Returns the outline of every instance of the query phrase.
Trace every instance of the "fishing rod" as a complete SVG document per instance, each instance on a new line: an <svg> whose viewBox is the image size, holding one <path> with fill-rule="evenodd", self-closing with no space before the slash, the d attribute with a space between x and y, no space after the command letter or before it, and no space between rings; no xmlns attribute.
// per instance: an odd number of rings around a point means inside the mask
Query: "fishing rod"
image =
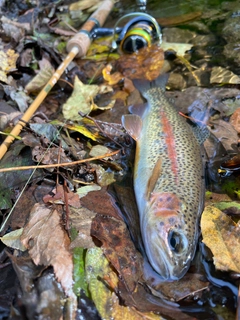
<svg viewBox="0 0 240 320"><path fill-rule="evenodd" d="M7 137L3 142L0 147L0 159L2 159L12 142L14 141L15 137L19 135L21 131L26 125L38 108L48 94L59 79L72 60L76 57L80 58L85 55L91 43L91 33L95 28L103 25L113 7L114 3L112 0L105 0L101 5L90 17L84 24L79 32L72 38L68 41L67 46L68 55L57 69L48 82L40 92L36 98L26 111Z"/></svg>

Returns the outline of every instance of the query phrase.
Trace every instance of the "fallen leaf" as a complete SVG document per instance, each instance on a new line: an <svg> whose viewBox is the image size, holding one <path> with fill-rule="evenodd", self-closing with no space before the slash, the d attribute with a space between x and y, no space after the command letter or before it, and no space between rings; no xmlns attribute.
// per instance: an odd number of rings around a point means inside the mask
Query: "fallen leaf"
<svg viewBox="0 0 240 320"><path fill-rule="evenodd" d="M54 74L55 70L51 64L47 59L43 58L40 71L39 72L26 86L25 89L28 93L34 92L38 92L39 91L45 86L52 76Z"/></svg>
<svg viewBox="0 0 240 320"><path fill-rule="evenodd" d="M125 223L118 219L113 218L115 217L103 216L98 214L93 220L92 225L92 235L100 241L101 241L104 254L105 254L108 259L117 271L123 280L128 289L131 293L135 290L138 280L141 276L141 260L130 238L130 236Z"/></svg>
<svg viewBox="0 0 240 320"><path fill-rule="evenodd" d="M65 196L65 191L67 194L67 201L69 205L74 207L76 208L80 208L80 205L79 196L68 188L64 189L64 186L62 185L57 185L57 187L51 191L54 195L54 196L49 195L49 194L43 197L43 200L46 204L47 202L51 203L60 204L65 204L66 201Z"/></svg>
<svg viewBox="0 0 240 320"><path fill-rule="evenodd" d="M73 229L74 231L74 237L72 237L72 241L70 246L70 250L71 249L78 247L85 248L91 248L95 246L91 235L91 231L92 219L96 216L96 212L90 210L82 206L81 207L77 209L72 207L68 210L70 211L69 215L71 227L71 234Z"/></svg>
<svg viewBox="0 0 240 320"><path fill-rule="evenodd" d="M201 222L201 227L203 238L203 242L209 247L213 254L213 260L215 265L217 269L224 271L234 271L238 273L240 272L240 258L239 254L240 248L240 238L239 234L240 224L236 224L233 220L217 208L213 206L207 206L204 211L202 215Z"/></svg>
<svg viewBox="0 0 240 320"><path fill-rule="evenodd" d="M96 176L97 180L97 183L101 186L107 186L114 182L115 182L114 173L113 171L109 171L105 170L102 166L94 164L91 164L91 167L95 169Z"/></svg>
<svg viewBox="0 0 240 320"><path fill-rule="evenodd" d="M189 296L194 295L195 292L200 292L205 289L208 289L209 282L203 280L204 278L202 274L194 273L195 274L191 273L188 272L183 278L177 281L170 282L168 283L164 282L156 285L157 286L153 288L162 294L169 299L172 299L177 302L184 299Z"/></svg>
<svg viewBox="0 0 240 320"><path fill-rule="evenodd" d="M239 215L240 213L240 203L235 201L223 201L221 202L215 203L214 206L225 213L229 215Z"/></svg>
<svg viewBox="0 0 240 320"><path fill-rule="evenodd" d="M222 67L218 66L219 67L213 67L212 70L210 78L210 83L213 84L211 83L230 84L239 84L240 82L240 78L235 74L231 71Z"/></svg>
<svg viewBox="0 0 240 320"><path fill-rule="evenodd" d="M114 94L112 98L115 100L120 99L123 101L124 105L128 104L126 102L129 95L130 94L125 91L120 90L118 91Z"/></svg>
<svg viewBox="0 0 240 320"><path fill-rule="evenodd" d="M175 52L179 56L184 56L186 52L187 51L188 51L192 48L193 44L183 43L178 43L162 41L161 46L161 47L164 51L168 51L171 50Z"/></svg>
<svg viewBox="0 0 240 320"><path fill-rule="evenodd" d="M90 153L88 154L92 157L94 157L110 153L114 150L112 150L110 149L105 146L101 145L96 145L92 147ZM104 158L102 159L108 160L108 157Z"/></svg>
<svg viewBox="0 0 240 320"><path fill-rule="evenodd" d="M86 127L82 125L72 124L65 124L64 126L69 129L80 133L89 138L93 140L93 141L97 141L98 138L100 138L99 134L97 132L93 133L89 131Z"/></svg>
<svg viewBox="0 0 240 320"><path fill-rule="evenodd" d="M28 104L32 102L32 99L23 91L18 91L14 89L16 88L12 88L10 91L10 96L12 100L16 102L21 112L25 112L28 107Z"/></svg>
<svg viewBox="0 0 240 320"><path fill-rule="evenodd" d="M74 284L73 289L75 294L78 295L79 295L81 290L84 290L85 294L88 295L88 286L85 274L85 258L86 250L83 248L79 247L75 247L73 250L73 260L74 268L73 272Z"/></svg>
<svg viewBox="0 0 240 320"><path fill-rule="evenodd" d="M6 246L23 251L27 250L25 246L21 243L20 238L22 234L23 230L23 228L22 228L10 232L6 234L2 237L0 237L0 239Z"/></svg>
<svg viewBox="0 0 240 320"><path fill-rule="evenodd" d="M124 54L120 57L118 61L119 67L120 72L126 77L130 79L142 78L146 78L146 79L151 81L157 78L161 72L164 62L164 53L163 49L156 45L152 45L151 47L145 47L140 50L136 53L130 55Z"/></svg>
<svg viewBox="0 0 240 320"><path fill-rule="evenodd" d="M14 52L15 51L10 49L6 51L8 52L0 51L0 66L1 70L5 72L9 72L15 70L16 68L16 62L19 56L19 54Z"/></svg>
<svg viewBox="0 0 240 320"><path fill-rule="evenodd" d="M73 11L80 11L85 10L94 6L99 5L99 0L80 0L82 1L78 1L71 4L68 9L70 12Z"/></svg>
<svg viewBox="0 0 240 320"><path fill-rule="evenodd" d="M85 186L77 189L76 191L79 197L80 198L81 198L87 195L88 193L92 191L96 191L101 190L101 186L100 186L96 184L92 184L92 185Z"/></svg>
<svg viewBox="0 0 240 320"><path fill-rule="evenodd" d="M43 265L48 266L52 265L56 276L68 296L72 296L73 294L72 290L73 280L72 278L73 268L72 256L69 250L70 240L66 233L61 225L61 220L57 210L52 210L43 205L35 204L31 211L29 220L23 231L21 239L23 245L28 248L31 257L36 265Z"/></svg>
<svg viewBox="0 0 240 320"><path fill-rule="evenodd" d="M39 163L46 164L55 164L60 162L61 163L67 163L67 162L71 163L73 161L68 157L67 157L63 149L58 147L53 147L48 149L40 146L35 146L32 150L32 154L33 160ZM53 171L54 169L55 168L50 168L49 171Z"/></svg>
<svg viewBox="0 0 240 320"><path fill-rule="evenodd" d="M8 73L16 69L16 62L18 58L19 55L13 50L10 49L6 51L8 52L0 51L0 80L6 83L10 83L8 82L7 73Z"/></svg>
<svg viewBox="0 0 240 320"><path fill-rule="evenodd" d="M12 207L12 199L14 199L14 188L22 188L25 184L32 172L32 170L23 170L25 171L12 172L8 172L0 173L0 204L1 210L7 209ZM10 152L9 150L1 161L0 168L16 167L23 166L29 166L35 164L31 159L31 152L29 148L24 148L24 144L15 144L14 148ZM42 172L37 172L34 174L35 178L42 176Z"/></svg>
<svg viewBox="0 0 240 320"><path fill-rule="evenodd" d="M90 51L87 56L82 58L84 61L84 59L89 60L93 60L99 62L103 61L106 62L106 60L118 60L120 56L118 53L109 53L109 49L111 48L108 48L108 52L99 53L99 54L90 55Z"/></svg>
<svg viewBox="0 0 240 320"><path fill-rule="evenodd" d="M238 133L240 133L240 108L238 108L238 109L234 111L234 112L230 118L230 122L231 124ZM238 100L238 105L240 101L238 98L237 102Z"/></svg>
<svg viewBox="0 0 240 320"><path fill-rule="evenodd" d="M232 118L235 113L239 113L240 107L240 100L238 95L235 99L235 97L231 99L225 99L222 103L223 106L225 106L225 108L223 107L221 111L221 112L223 115L224 116L232 116L230 119L230 123L235 124L231 122L231 118Z"/></svg>
<svg viewBox="0 0 240 320"><path fill-rule="evenodd" d="M80 112L85 115L88 115L91 111L100 108L92 101L98 93L104 93L112 91L112 88L106 86L102 87L97 85L85 85L75 76L74 88L71 96L63 106L63 112L64 118L74 121L78 121L82 119L79 113ZM110 105L99 109L109 109L113 107L115 101L111 101Z"/></svg>
<svg viewBox="0 0 240 320"><path fill-rule="evenodd" d="M109 63L102 71L104 80L106 80L107 81L109 85L114 85L118 83L118 82L124 78L122 74L119 72L115 72L111 74L112 68L112 67Z"/></svg>

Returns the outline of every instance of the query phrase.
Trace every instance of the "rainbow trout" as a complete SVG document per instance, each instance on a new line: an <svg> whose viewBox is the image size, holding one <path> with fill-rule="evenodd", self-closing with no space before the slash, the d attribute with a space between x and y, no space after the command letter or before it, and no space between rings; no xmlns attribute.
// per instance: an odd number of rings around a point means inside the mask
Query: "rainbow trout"
<svg viewBox="0 0 240 320"><path fill-rule="evenodd" d="M195 253L199 231L199 218L203 210L204 196L204 175L201 149L200 145L202 138L198 136L200 129L195 132L178 113L165 96L165 85L167 81L167 75L162 75L153 83L140 80L134 80L134 84L148 102L146 109L133 107L129 109L132 114L122 116L122 123L126 130L136 141L136 150L134 172L134 188L139 214L142 238L148 259L154 270L158 272L165 280L175 280L181 278L187 271Z"/></svg>

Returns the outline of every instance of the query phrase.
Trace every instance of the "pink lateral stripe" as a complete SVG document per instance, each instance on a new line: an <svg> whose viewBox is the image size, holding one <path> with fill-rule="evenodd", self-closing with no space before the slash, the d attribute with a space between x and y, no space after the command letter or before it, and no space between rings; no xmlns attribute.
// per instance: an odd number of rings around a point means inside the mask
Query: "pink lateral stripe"
<svg viewBox="0 0 240 320"><path fill-rule="evenodd" d="M171 169L174 174L174 176L176 184L178 184L178 169L177 156L176 152L174 136L173 132L172 127L164 111L162 110L160 110L160 116L162 121L163 131L165 135L165 141L167 149L167 153L171 163Z"/></svg>

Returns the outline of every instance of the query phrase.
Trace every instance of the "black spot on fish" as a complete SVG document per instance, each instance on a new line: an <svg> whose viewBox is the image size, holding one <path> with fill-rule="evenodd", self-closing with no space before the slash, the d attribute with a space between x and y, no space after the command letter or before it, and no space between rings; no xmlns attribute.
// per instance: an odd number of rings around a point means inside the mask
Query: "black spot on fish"
<svg viewBox="0 0 240 320"><path fill-rule="evenodd" d="M173 223L175 219L172 217L171 216L168 220L171 225Z"/></svg>

